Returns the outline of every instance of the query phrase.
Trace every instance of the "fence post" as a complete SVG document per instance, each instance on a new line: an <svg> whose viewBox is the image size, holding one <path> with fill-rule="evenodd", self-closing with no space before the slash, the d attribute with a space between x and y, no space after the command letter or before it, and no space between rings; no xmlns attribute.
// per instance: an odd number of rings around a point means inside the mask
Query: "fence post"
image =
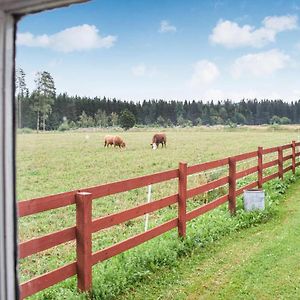
<svg viewBox="0 0 300 300"><path fill-rule="evenodd" d="M233 215L236 213L236 162L235 157L230 157L229 160L229 210L232 216Z"/></svg>
<svg viewBox="0 0 300 300"><path fill-rule="evenodd" d="M178 201L178 233L180 237L185 237L186 235L186 209L187 189L187 163L185 162L180 162L179 165L179 169L178 194L179 194Z"/></svg>
<svg viewBox="0 0 300 300"><path fill-rule="evenodd" d="M283 179L283 150L281 145L279 148L278 146L278 168L279 178L282 179Z"/></svg>
<svg viewBox="0 0 300 300"><path fill-rule="evenodd" d="M296 143L293 139L292 144L292 170L293 174L295 174L296 166Z"/></svg>
<svg viewBox="0 0 300 300"><path fill-rule="evenodd" d="M92 262L91 258L92 254L92 236L91 232L92 212L92 194L85 192L78 192L76 195L76 242L77 264L77 285L79 290L85 292L90 290L92 286Z"/></svg>
<svg viewBox="0 0 300 300"><path fill-rule="evenodd" d="M262 188L263 182L263 147L258 147L258 188Z"/></svg>

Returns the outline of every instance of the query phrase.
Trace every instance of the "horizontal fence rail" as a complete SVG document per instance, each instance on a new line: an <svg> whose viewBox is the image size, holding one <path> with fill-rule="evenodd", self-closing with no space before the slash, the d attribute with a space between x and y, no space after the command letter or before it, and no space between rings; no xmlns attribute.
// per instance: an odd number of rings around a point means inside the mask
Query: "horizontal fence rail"
<svg viewBox="0 0 300 300"><path fill-rule="evenodd" d="M224 203L228 201L229 197L228 195L225 195L202 206L193 210L192 211L187 213L187 221L189 221L205 213L214 209Z"/></svg>
<svg viewBox="0 0 300 300"><path fill-rule="evenodd" d="M126 240L104 249L97 252L92 256L92 263L95 264L100 261L103 261L107 259L132 248L145 242L166 232L178 226L178 220L179 219L175 218L149 230L145 232L132 237Z"/></svg>
<svg viewBox="0 0 300 300"><path fill-rule="evenodd" d="M296 161L300 154L296 147L300 147L300 142L291 142L293 143L265 149L258 146L258 150L226 158L189 166L185 163L180 163L178 169L171 170L134 178L73 191L18 202L19 217L24 217L47 211L72 205L76 205L76 225L68 228L23 242L19 243L19 258L21 259L71 241L76 240L76 261L20 284L20 294L22 299L60 282L77 274L77 283L79 291L89 291L92 287L92 269L93 265L126 251L177 227L179 237L186 237L186 223L226 203L231 214L234 215L236 210L236 197L242 194L244 190L255 188L262 188L262 184L276 178L283 179L284 173L291 171L295 174L296 167L300 166L300 161ZM92 203L94 199L125 192L169 180L178 180L178 193L119 212L97 218L92 220ZM92 253L92 234L175 204L178 206L178 217L157 226L104 249ZM228 193L188 212L186 208L187 200L202 194L218 189L224 186L228 186ZM207 182L195 187L188 189L188 182L189 176L210 170L217 170L221 168L223 177ZM237 187L237 180L250 176L257 176L257 180L248 183L242 187ZM276 173L264 175L264 171L272 167L277 167ZM252 166L245 169L237 171L238 166L245 163ZM270 153L274 160L264 162L264 158ZM286 165L290 160L292 165ZM255 157L257 161L253 164ZM276 160L273 155L277 155Z"/></svg>
<svg viewBox="0 0 300 300"><path fill-rule="evenodd" d="M75 261L74 263L72 263L40 276L26 282L21 285L21 298L24 298L29 296L40 291L60 282L73 276L76 275L77 271L77 265Z"/></svg>
<svg viewBox="0 0 300 300"><path fill-rule="evenodd" d="M198 187L191 189L187 191L187 198L190 198L195 196L212 190L220 187L224 185L229 183L229 177L227 176L210 182L202 185Z"/></svg>
<svg viewBox="0 0 300 300"><path fill-rule="evenodd" d="M72 240L76 239L76 226L69 228L53 233L37 238L19 244L19 258L24 258L31 255L48 249L54 247Z"/></svg>
<svg viewBox="0 0 300 300"><path fill-rule="evenodd" d="M18 203L19 217L29 216L30 215L53 209L55 209L75 204L75 197L76 193L77 192L73 191L72 192L68 192L55 195L52 195L44 197L33 199L25 201L21 201Z"/></svg>
<svg viewBox="0 0 300 300"><path fill-rule="evenodd" d="M191 175L192 174L201 172L216 168L228 165L229 160L228 158L224 158L226 159L217 160L209 162L202 163L197 165L195 165L188 167L187 171L187 175Z"/></svg>
<svg viewBox="0 0 300 300"><path fill-rule="evenodd" d="M178 169L158 173L139 177L135 178L116 182L102 185L94 187L84 189L85 193L86 192L92 193L94 198L98 198L124 192L143 187L148 185L162 182L177 178L178 178Z"/></svg>
<svg viewBox="0 0 300 300"><path fill-rule="evenodd" d="M178 199L178 195L177 194L169 196L159 200L138 206L134 208L130 209L103 217L97 219L92 222L92 226L91 231L94 233L100 230L111 227L146 214L153 212L173 204L177 203Z"/></svg>

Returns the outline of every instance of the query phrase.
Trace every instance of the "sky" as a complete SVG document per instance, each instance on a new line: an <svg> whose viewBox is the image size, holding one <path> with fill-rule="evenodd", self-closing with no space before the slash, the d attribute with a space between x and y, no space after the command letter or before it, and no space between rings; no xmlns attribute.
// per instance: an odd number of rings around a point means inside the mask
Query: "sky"
<svg viewBox="0 0 300 300"><path fill-rule="evenodd" d="M17 35L17 66L25 70L27 85L31 91L35 88L34 79L37 71L48 71L53 76L58 93L66 92L70 95L107 97L125 100L141 101L145 99L186 100L194 100L215 101L229 99L236 101L243 99L282 99L286 101L300 100L300 0L267 0L263 1L251 0L213 0L209 1L191 0L94 0L89 2L26 16L19 21Z"/></svg>

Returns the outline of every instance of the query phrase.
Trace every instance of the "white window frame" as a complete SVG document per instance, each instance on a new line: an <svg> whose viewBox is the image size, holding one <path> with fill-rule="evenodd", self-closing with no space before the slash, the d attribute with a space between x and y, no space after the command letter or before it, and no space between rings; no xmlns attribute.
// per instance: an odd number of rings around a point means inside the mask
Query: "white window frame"
<svg viewBox="0 0 300 300"><path fill-rule="evenodd" d="M69 5L75 3L85 2L90 0L0 0L0 299L19 299L19 289L17 273L18 254L17 239L17 214L15 192L15 104L14 93L15 51L16 21L25 14L38 12L45 10Z"/></svg>

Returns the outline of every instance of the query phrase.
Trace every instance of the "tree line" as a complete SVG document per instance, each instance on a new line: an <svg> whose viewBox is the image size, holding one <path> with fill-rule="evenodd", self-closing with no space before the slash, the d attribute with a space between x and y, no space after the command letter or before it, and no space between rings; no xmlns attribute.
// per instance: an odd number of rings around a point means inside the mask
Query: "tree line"
<svg viewBox="0 0 300 300"><path fill-rule="evenodd" d="M19 69L16 78L17 119L19 128L26 127L39 130L64 130L81 127L97 127L120 126L128 129L136 124L150 126L165 126L223 125L242 124L252 125L300 123L300 100L289 103L279 100L271 100L265 99L258 101L257 99L249 100L244 99L236 103L226 100L216 102L188 101L145 100L140 102L118 100L114 98L98 97L91 98L87 97L71 96L66 93L56 94L55 84L51 74L45 71L37 73L35 82L36 88L30 93L26 87L24 70Z"/></svg>

